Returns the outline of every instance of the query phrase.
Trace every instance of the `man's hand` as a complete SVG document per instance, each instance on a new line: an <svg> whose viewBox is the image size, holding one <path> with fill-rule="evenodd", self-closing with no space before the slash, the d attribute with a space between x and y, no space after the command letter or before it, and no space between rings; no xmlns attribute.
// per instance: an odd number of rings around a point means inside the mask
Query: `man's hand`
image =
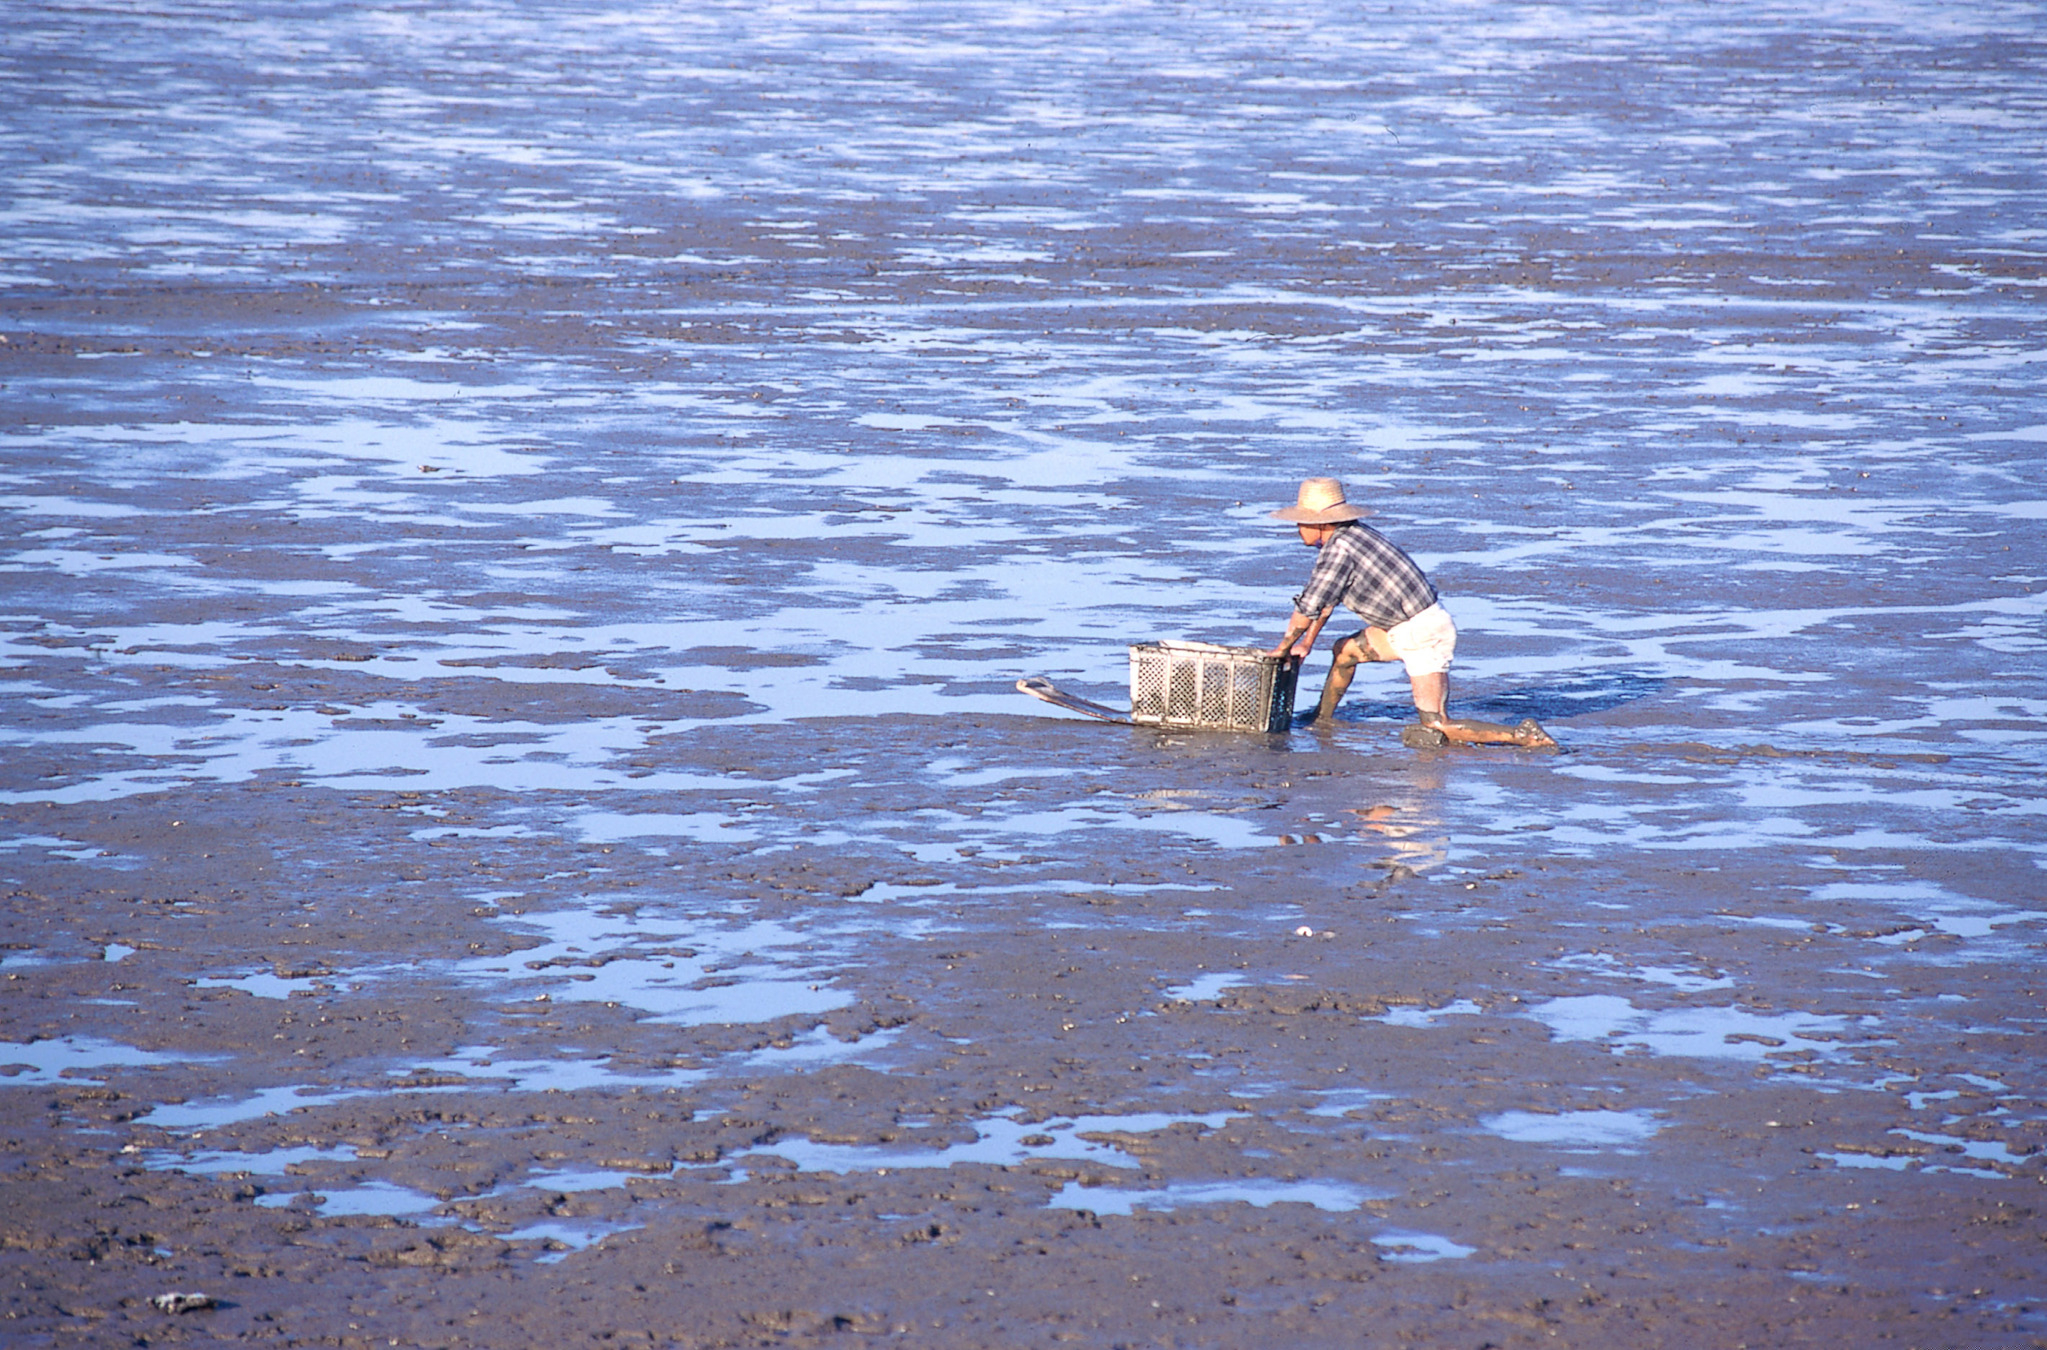
<svg viewBox="0 0 2047 1350"><path fill-rule="evenodd" d="M1304 662L1312 655L1315 643L1322 629L1334 611L1334 605L1324 609L1321 614L1300 624L1294 621L1304 617L1297 613L1289 622L1280 643L1265 654L1274 658L1283 658L1291 654Z"/></svg>
<svg viewBox="0 0 2047 1350"><path fill-rule="evenodd" d="M1312 654L1314 633L1313 626L1305 632L1290 624L1278 645L1265 654L1271 658L1282 659L1291 654L1303 660Z"/></svg>

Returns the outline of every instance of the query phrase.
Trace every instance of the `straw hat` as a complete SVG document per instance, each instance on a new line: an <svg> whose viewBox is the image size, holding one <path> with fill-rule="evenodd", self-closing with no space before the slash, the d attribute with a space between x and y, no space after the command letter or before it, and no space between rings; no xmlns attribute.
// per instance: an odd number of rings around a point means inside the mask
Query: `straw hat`
<svg viewBox="0 0 2047 1350"><path fill-rule="evenodd" d="M1296 506L1275 511L1270 514L1275 518L1299 524L1333 524L1357 520L1368 514L1368 510L1346 503L1342 484L1334 478L1310 478L1303 481L1299 489Z"/></svg>

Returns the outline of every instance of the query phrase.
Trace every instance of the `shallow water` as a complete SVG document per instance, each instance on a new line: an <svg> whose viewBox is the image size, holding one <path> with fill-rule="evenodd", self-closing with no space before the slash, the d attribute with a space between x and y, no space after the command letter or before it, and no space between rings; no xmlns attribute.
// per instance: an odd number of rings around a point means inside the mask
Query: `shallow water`
<svg viewBox="0 0 2047 1350"><path fill-rule="evenodd" d="M1880 744L1997 731L2003 751L2036 761L2038 697L1976 699L1841 678L1857 650L1969 672L2040 646L2039 486L2023 469L2047 414L2009 379L2037 357L2030 290L1999 259L2026 250L2039 187L2006 171L2031 149L2024 84L1995 66L1942 78L1963 114L1899 140L1893 97L1823 64L1755 86L1665 106L1650 139L1551 111L1566 91L1530 52L1556 36L1542 13L1505 10L1444 31L1396 24L1368 40L1326 19L1291 37L1221 14L1155 34L1135 15L1105 15L1045 47L1050 15L1008 11L995 31L954 15L943 65L999 52L981 106L926 113L927 68L898 88L843 85L845 62L902 60L908 49L832 14L609 15L593 8L592 43L618 53L719 39L766 55L790 125L690 116L714 75L685 63L613 120L590 102L567 130L445 135L331 115L347 94L318 85L251 118L222 89L159 106L51 95L46 139L75 158L21 175L11 215L19 299L99 273L227 279L280 255L303 287L332 286L385 248L433 244L482 267L565 274L632 331L628 368L527 335L451 331L382 282L358 294L358 354L340 362L254 348L230 326L168 358L153 346L93 368L90 423L70 377L37 371L9 380L26 422L6 431L24 582L98 576L116 601L81 624L31 605L14 637L70 638L68 679L103 693L41 724L26 745L108 744L176 769L79 772L21 799L87 800L270 772L406 786L626 787L615 763L697 718L545 725L439 715L432 729L394 725L444 676L730 692L754 718L1020 711L1006 680L1036 670L1113 699L1125 640L1163 635L1263 636L1302 560L1261 515L1302 470L1329 467L1370 485L1382 522L1439 576L1468 633L1463 664L1476 687L1611 674L1687 686L1663 723L1742 711L1793 744ZM373 678L378 697L337 720L196 699L177 720L95 715L133 670L167 661L193 675L257 656ZM492 46L456 49L409 21L368 47L344 24L334 36L421 99L514 69L545 27L486 5L470 17ZM123 136L145 128L185 181L173 247L115 205ZM1187 234L1149 273L1064 270L1128 238ZM318 139L326 162L361 164L397 190L376 205L307 172L295 148ZM1277 89L1316 90L1315 149L1290 151L1264 105ZM1908 274L1846 295L1841 268L1885 238L1905 246ZM1576 50L1638 53L1635 19L1579 16ZM1568 271L1563 240L1610 238L1613 282ZM1673 74L1717 33L1678 26L1661 33L1657 61ZM206 41L210 22L124 19L147 42ZM1408 261L1395 294L1358 288L1350 273L1386 253ZM693 342L698 327L806 331L802 343ZM1152 61L1097 68L1129 26L1156 45ZM1153 68L1205 90L1198 102L1137 94ZM279 523L293 535L221 558L217 540ZM658 207L681 190L705 217L693 241ZM1825 44L1795 6L1750 21ZM35 39L60 51L84 32L49 15ZM1330 99L1366 49L1377 81ZM1584 843L1655 846L1652 823ZM598 85L631 79L632 59L589 64ZM650 139L646 97L683 113ZM715 85L768 88L743 60ZM87 262L64 244L82 233L108 245ZM1992 10L1942 30L2000 32ZM744 577L745 619L719 612ZM619 298L675 286L658 308Z"/></svg>

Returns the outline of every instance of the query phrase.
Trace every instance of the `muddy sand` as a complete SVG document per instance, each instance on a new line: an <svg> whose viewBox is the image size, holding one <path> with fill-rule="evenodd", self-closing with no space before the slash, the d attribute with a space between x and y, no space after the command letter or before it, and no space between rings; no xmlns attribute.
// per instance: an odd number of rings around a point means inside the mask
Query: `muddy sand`
<svg viewBox="0 0 2047 1350"><path fill-rule="evenodd" d="M2047 1346L2042 445L2047 24L2037 6L1580 5L1449 9L484 4L459 9L18 5L0 41L12 89L0 292L7 748L0 774L0 1341L14 1345L1618 1347ZM1366 666L1333 725L1272 736L1102 726L1024 699L1019 675L1119 705L1127 641L1273 642L1309 557L1265 512L1329 472L1430 570L1462 628L1452 711L1551 728L1563 751L1403 748L1404 682Z"/></svg>

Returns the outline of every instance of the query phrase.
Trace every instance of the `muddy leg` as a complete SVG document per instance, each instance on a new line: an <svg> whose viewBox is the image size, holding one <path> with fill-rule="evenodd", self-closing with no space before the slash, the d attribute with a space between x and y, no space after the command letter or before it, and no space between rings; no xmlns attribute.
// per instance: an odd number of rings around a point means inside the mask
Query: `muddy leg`
<svg viewBox="0 0 2047 1350"><path fill-rule="evenodd" d="M1558 743L1534 719L1525 719L1514 727L1470 719L1455 719L1444 717L1431 724L1451 741L1470 744L1508 744L1529 748L1556 748Z"/></svg>
<svg viewBox="0 0 2047 1350"><path fill-rule="evenodd" d="M1309 722L1328 722L1337 715L1337 707L1351 686L1351 675L1355 675L1359 661L1393 661L1394 649L1386 643L1386 630L1382 628L1366 628L1338 642L1333 651L1335 655L1329 664L1329 679L1322 687L1322 701L1308 716Z"/></svg>
<svg viewBox="0 0 2047 1350"><path fill-rule="evenodd" d="M1446 713L1448 686L1447 672L1411 677L1415 703L1422 724L1440 731L1450 741L1469 744L1508 744L1531 748L1554 748L1558 743L1531 718L1513 727L1471 719L1449 718Z"/></svg>
<svg viewBox="0 0 2047 1350"><path fill-rule="evenodd" d="M1337 643L1333 650L1332 663L1317 707L1309 716L1308 721L1326 724L1331 720L1334 711L1347 691L1360 658L1355 652L1356 644L1354 638L1345 638Z"/></svg>

